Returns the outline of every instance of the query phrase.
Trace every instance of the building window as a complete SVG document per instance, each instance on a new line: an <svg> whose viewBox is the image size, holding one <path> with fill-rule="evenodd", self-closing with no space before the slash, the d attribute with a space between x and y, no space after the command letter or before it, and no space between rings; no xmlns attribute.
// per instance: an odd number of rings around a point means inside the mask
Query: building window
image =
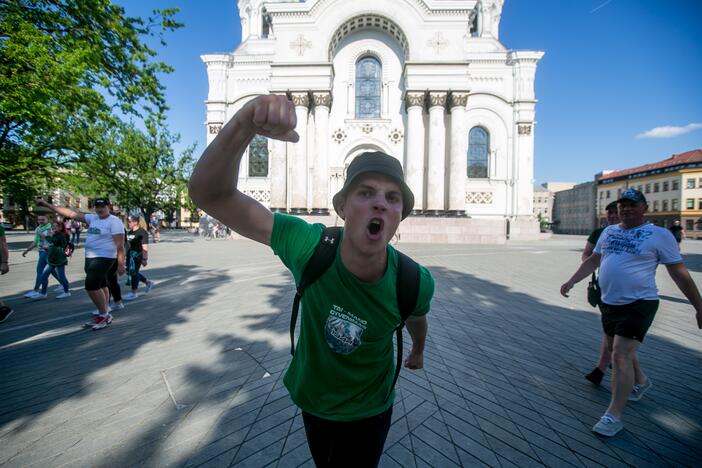
<svg viewBox="0 0 702 468"><path fill-rule="evenodd" d="M641 192L643 191L643 185L638 185L638 189L637 190Z"/></svg>
<svg viewBox="0 0 702 468"><path fill-rule="evenodd" d="M489 133L483 127L473 127L469 133L469 140L467 174L468 178L488 178L488 173L489 138Z"/></svg>
<svg viewBox="0 0 702 468"><path fill-rule="evenodd" d="M672 190L678 190L679 188L679 181L677 179L672 181Z"/></svg>
<svg viewBox="0 0 702 468"><path fill-rule="evenodd" d="M651 188L651 184L646 184L645 187L645 193L650 193Z"/></svg>
<svg viewBox="0 0 702 468"><path fill-rule="evenodd" d="M691 231L694 230L694 220L687 219L685 223L685 228L687 231Z"/></svg>
<svg viewBox="0 0 702 468"><path fill-rule="evenodd" d="M653 202L653 211L656 212L658 211L659 204L657 200L656 200L654 201Z"/></svg>
<svg viewBox="0 0 702 468"><path fill-rule="evenodd" d="M608 189L606 192L606 198L609 199L611 195L610 196L610 192Z"/></svg>
<svg viewBox="0 0 702 468"><path fill-rule="evenodd" d="M694 209L694 199L686 199L686 209Z"/></svg>
<svg viewBox="0 0 702 468"><path fill-rule="evenodd" d="M356 92L355 96L356 114L356 118L360 119L369 118L380 118L381 88L381 64L375 57L367 56L359 60L356 64L356 69L355 86Z"/></svg>
<svg viewBox="0 0 702 468"><path fill-rule="evenodd" d="M702 210L702 198L701 198L699 199L698 200L698 209Z"/></svg>
<svg viewBox="0 0 702 468"><path fill-rule="evenodd" d="M668 191L669 189L669 182L664 180L663 185L662 191Z"/></svg>
<svg viewBox="0 0 702 468"><path fill-rule="evenodd" d="M690 189L694 189L695 187L695 179L693 178L688 178L686 182L686 188Z"/></svg>
<svg viewBox="0 0 702 468"><path fill-rule="evenodd" d="M605 192L601 191L599 193L599 198L602 199L603 199L604 195L604 193Z"/></svg>
<svg viewBox="0 0 702 468"><path fill-rule="evenodd" d="M671 209L674 210L674 211L679 209L678 203L678 199L673 199L671 202Z"/></svg>
<svg viewBox="0 0 702 468"><path fill-rule="evenodd" d="M662 211L668 211L668 200L663 200L662 203Z"/></svg>
<svg viewBox="0 0 702 468"><path fill-rule="evenodd" d="M655 184L654 182L653 189L654 193L660 191L660 185L657 181Z"/></svg>
<svg viewBox="0 0 702 468"><path fill-rule="evenodd" d="M621 195L622 191L621 187L620 189L617 189L617 199L619 199Z"/></svg>
<svg viewBox="0 0 702 468"><path fill-rule="evenodd" d="M256 135L251 142L249 146L249 163L248 165L249 169L248 173L249 177L266 177L268 174L268 161L269 157L268 150L268 142L266 137L260 135Z"/></svg>
<svg viewBox="0 0 702 468"><path fill-rule="evenodd" d="M699 178L698 181L698 187L701 187L702 189L702 178Z"/></svg>

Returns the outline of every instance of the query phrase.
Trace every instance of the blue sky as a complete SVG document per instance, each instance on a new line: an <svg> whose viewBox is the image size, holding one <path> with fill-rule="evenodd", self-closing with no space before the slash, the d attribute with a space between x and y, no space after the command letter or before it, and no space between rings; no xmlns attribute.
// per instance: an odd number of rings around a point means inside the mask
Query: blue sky
<svg viewBox="0 0 702 468"><path fill-rule="evenodd" d="M542 50L546 53L537 70L536 83L537 105L535 135L535 182L560 181L585 182L600 170L624 168L664 159L674 154L702 147L702 35L699 28L702 12L702 0L505 0L500 30L501 42L509 49ZM174 73L163 77L169 105L168 122L171 130L182 135L181 149L194 142L198 143L198 155L205 147L205 101L208 87L205 67L199 57L205 53L233 51L241 40L236 0L119 0L129 15L147 15L153 8L180 7L178 18L186 27L167 35L168 47L158 47L161 60L177 68ZM666 137L653 138L642 135L660 127L676 127L652 132Z"/></svg>

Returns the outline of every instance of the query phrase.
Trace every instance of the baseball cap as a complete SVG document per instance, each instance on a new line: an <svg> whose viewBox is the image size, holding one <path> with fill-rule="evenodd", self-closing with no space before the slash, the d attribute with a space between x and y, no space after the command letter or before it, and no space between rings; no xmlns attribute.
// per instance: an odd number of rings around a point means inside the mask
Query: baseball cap
<svg viewBox="0 0 702 468"><path fill-rule="evenodd" d="M647 202L645 196L639 191L631 188L626 190L622 193L617 201L618 203L624 200L629 200L635 203L642 203L646 204Z"/></svg>
<svg viewBox="0 0 702 468"><path fill-rule="evenodd" d="M338 213L338 208L346 194L347 191L355 179L362 174L372 172L384 175L392 179L399 185L403 197L402 219L405 219L411 211L414 205L414 195L405 182L402 167L399 161L395 158L382 152L377 151L375 152L365 152L356 157L347 168L347 174L346 179L342 188L333 198L333 206Z"/></svg>
<svg viewBox="0 0 702 468"><path fill-rule="evenodd" d="M105 197L99 197L101 198L96 198L94 204L96 206L107 206L111 205L109 198Z"/></svg>

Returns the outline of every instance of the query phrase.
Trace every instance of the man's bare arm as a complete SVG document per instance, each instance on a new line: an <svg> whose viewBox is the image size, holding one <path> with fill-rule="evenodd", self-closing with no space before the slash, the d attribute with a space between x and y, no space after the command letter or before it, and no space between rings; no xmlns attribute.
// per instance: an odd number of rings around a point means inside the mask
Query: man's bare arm
<svg viewBox="0 0 702 468"><path fill-rule="evenodd" d="M253 138L257 134L284 141L296 142L300 138L294 130L297 123L294 105L285 96L275 95L259 96L248 103L224 126L215 139L207 148L195 167L189 183L189 195L196 205L228 226L239 234L262 243L269 245L273 226L273 214L261 204L237 189L238 175L242 155Z"/></svg>
<svg viewBox="0 0 702 468"><path fill-rule="evenodd" d="M411 316L406 320L406 325L412 339L412 348L404 364L408 369L419 369L423 368L423 354L428 327L428 322L426 316L416 317L418 316Z"/></svg>
<svg viewBox="0 0 702 468"><path fill-rule="evenodd" d="M581 262L585 261L593 253L595 245L588 241L587 240L585 247L581 256Z"/></svg>
<svg viewBox="0 0 702 468"><path fill-rule="evenodd" d="M692 304L696 311L696 319L698 328L702 329L702 297L701 297L698 289L690 275L689 272L683 263L676 263L678 264L666 265L669 274L680 290Z"/></svg>
<svg viewBox="0 0 702 468"><path fill-rule="evenodd" d="M568 297L568 292L572 289L574 285L594 272L600 265L601 254L593 253L584 261L569 280L561 286L560 291L563 296Z"/></svg>
<svg viewBox="0 0 702 468"><path fill-rule="evenodd" d="M120 275L124 274L126 270L125 263L125 255L124 234L113 234L113 240L116 246L117 252L117 260L118 268L117 270Z"/></svg>
<svg viewBox="0 0 702 468"><path fill-rule="evenodd" d="M71 218L87 224L85 216L81 213L65 207L59 207L52 204L40 198L37 202L38 206L43 206L48 208L65 218Z"/></svg>

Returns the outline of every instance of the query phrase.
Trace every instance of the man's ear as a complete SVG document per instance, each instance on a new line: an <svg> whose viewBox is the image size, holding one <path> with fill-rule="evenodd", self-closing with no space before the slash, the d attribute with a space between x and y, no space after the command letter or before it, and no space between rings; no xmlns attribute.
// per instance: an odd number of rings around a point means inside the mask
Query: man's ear
<svg viewBox="0 0 702 468"><path fill-rule="evenodd" d="M345 196L343 197L342 197L338 206L337 213L338 216L343 220L345 220L345 208L346 196Z"/></svg>

